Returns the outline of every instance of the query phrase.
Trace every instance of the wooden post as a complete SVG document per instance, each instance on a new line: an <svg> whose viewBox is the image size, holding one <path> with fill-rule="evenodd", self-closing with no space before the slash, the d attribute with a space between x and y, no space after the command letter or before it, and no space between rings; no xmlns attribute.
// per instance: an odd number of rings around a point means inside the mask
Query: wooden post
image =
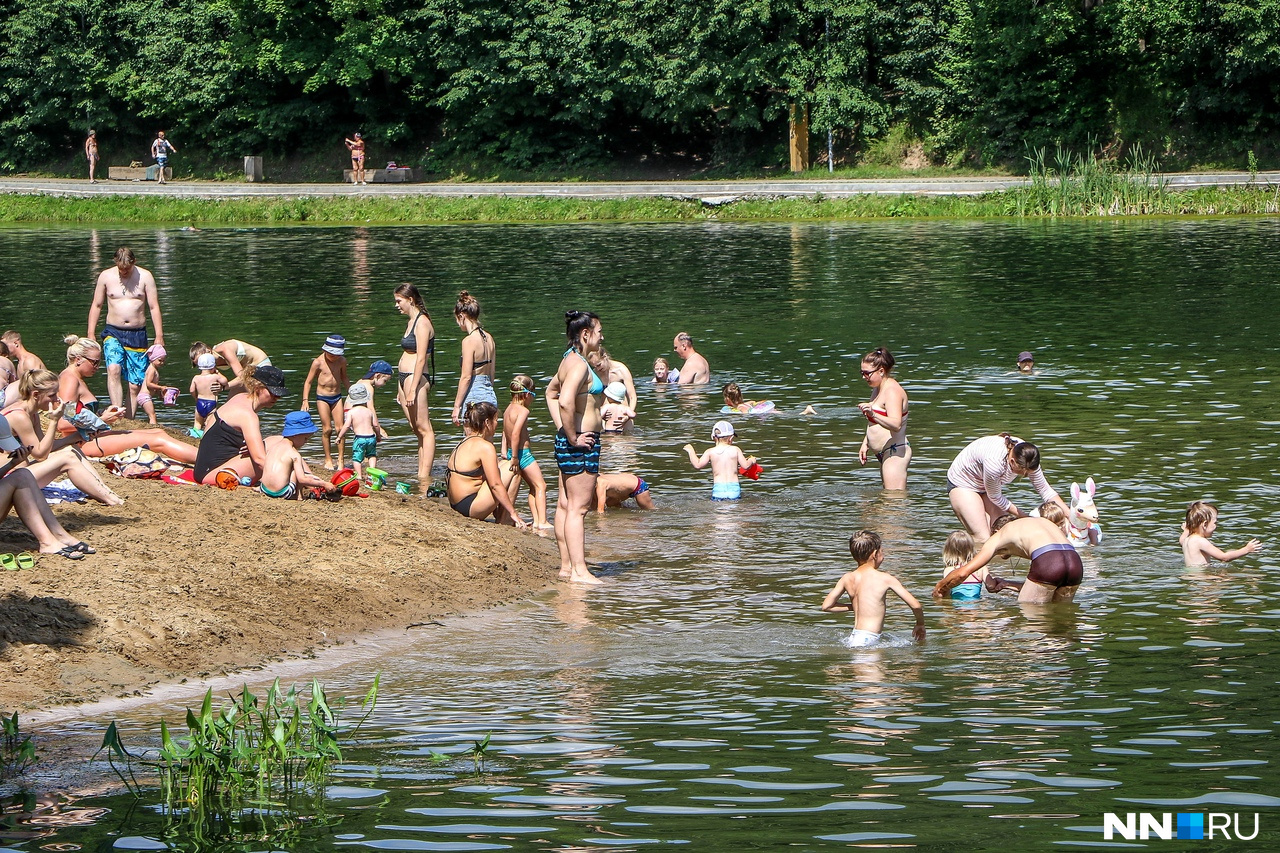
<svg viewBox="0 0 1280 853"><path fill-rule="evenodd" d="M261 182L264 180L263 171L263 158L260 156L244 156L244 169L246 180L250 182Z"/></svg>
<svg viewBox="0 0 1280 853"><path fill-rule="evenodd" d="M790 129L790 166L793 173L806 172L810 165L809 140L809 109L807 104L798 105L794 103L790 105L789 125Z"/></svg>

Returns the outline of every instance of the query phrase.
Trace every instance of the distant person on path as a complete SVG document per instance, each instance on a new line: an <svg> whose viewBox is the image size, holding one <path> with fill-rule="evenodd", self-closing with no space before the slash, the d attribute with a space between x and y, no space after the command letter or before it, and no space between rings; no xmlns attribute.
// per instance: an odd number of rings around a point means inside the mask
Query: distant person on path
<svg viewBox="0 0 1280 853"><path fill-rule="evenodd" d="M397 310L411 319L400 342L402 350L398 365L399 394L397 398L417 439L418 449L417 477L420 489L425 493L431 481L431 469L436 444L434 430L429 418L428 395L435 382L434 367L434 328L419 291L413 284L403 283L394 290L394 300Z"/></svg>
<svg viewBox="0 0 1280 853"><path fill-rule="evenodd" d="M695 350L691 337L687 332L681 332L674 337L673 346L676 354L685 361L679 369L679 385L707 384L710 380L709 365L706 359Z"/></svg>
<svg viewBox="0 0 1280 853"><path fill-rule="evenodd" d="M496 374L496 350L493 338L484 331L479 322L481 308L474 296L465 290L459 292L454 311L455 322L464 334L461 344L461 365L459 383L452 412L452 422L460 426L466 406L474 402L489 402L497 409L497 400L493 382Z"/></svg>
<svg viewBox="0 0 1280 853"><path fill-rule="evenodd" d="M822 603L823 612L853 612L855 616L855 628L844 644L851 648L862 648L875 645L880 639L883 628L887 595L892 592L911 608L915 616L915 625L911 634L917 642L923 642L926 635L922 607L919 601L909 593L896 577L880 570L884 557L881 536L870 531L860 530L849 539L850 554L857 563L855 570L844 574ZM839 603L845 595L849 598L849 604Z"/></svg>
<svg viewBox="0 0 1280 853"><path fill-rule="evenodd" d="M88 174L90 183L96 183L95 174L95 169L99 159L96 130L91 129L89 132L84 144L84 149L88 164Z"/></svg>
<svg viewBox="0 0 1280 853"><path fill-rule="evenodd" d="M164 131L159 131L157 137L153 142L151 148L152 155L156 161L158 168L157 180L159 184L166 184L165 171L167 167L169 153L177 153L177 150L166 137Z"/></svg>
<svg viewBox="0 0 1280 853"><path fill-rule="evenodd" d="M365 144L361 134L358 132L354 134L354 139L345 139L345 143L350 152L352 168L352 184L367 184L365 177Z"/></svg>
<svg viewBox="0 0 1280 853"><path fill-rule="evenodd" d="M881 466L882 484L886 490L905 490L907 483L907 471L912 455L906 433L909 405L907 395L902 387L891 375L896 360L885 347L879 347L864 356L861 363L861 376L874 392L868 402L859 404L859 408L869 424L859 451L860 464L865 465L869 454L873 454Z"/></svg>
<svg viewBox="0 0 1280 853"><path fill-rule="evenodd" d="M149 311L155 332L154 344L163 347L164 340L162 319L155 279L149 271L137 265L134 251L126 246L118 249L115 255L115 266L107 268L99 275L88 317L88 338L96 341L96 327L105 301L107 308L102 347L108 370L108 392L112 405L124 410L127 417L134 417L137 404L137 396L144 383L149 363L146 354L150 344L147 339L146 316ZM129 387L128 397L124 395L124 381Z"/></svg>
<svg viewBox="0 0 1280 853"><path fill-rule="evenodd" d="M1048 483L1040 467L1040 455L1037 446L1005 433L974 440L959 453L947 471L947 486L950 503L954 513L979 544L990 535L993 520L1004 514L1026 515L1002 495L1003 486L1022 476L1027 477L1036 489L1042 501L1052 501L1066 508L1061 498Z"/></svg>
<svg viewBox="0 0 1280 853"><path fill-rule="evenodd" d="M1019 557L1029 559L1031 563L1018 595L1018 601L1024 603L1042 603L1072 601L1083 578L1083 565L1078 552L1069 542L1060 527L1043 518L1006 515L999 516L992 524L992 535L983 544L976 557L948 573L934 588L934 598L941 598L971 575L988 565L993 558ZM986 582L987 590L994 592L1004 587L1003 581L990 575Z"/></svg>
<svg viewBox="0 0 1280 853"><path fill-rule="evenodd" d="M25 348L21 335L15 330L8 330L3 333L2 339L9 349L10 358L14 361L18 380L29 371L46 369L43 361L35 354Z"/></svg>
<svg viewBox="0 0 1280 853"><path fill-rule="evenodd" d="M603 344L603 332L599 317L591 312L567 311L566 316L566 334L569 344L556 375L558 414L555 450L559 476L558 504L554 524L561 559L560 578L578 583L591 584L602 583L588 569L586 560L584 519L594 499L596 482L599 473L601 420L600 409L605 383L593 368L590 360L598 355Z"/></svg>
<svg viewBox="0 0 1280 853"><path fill-rule="evenodd" d="M1210 559L1226 562L1234 560L1252 553L1262 547L1258 539L1250 539L1244 547L1230 551L1222 551L1209 540L1217 527L1218 509L1207 502L1196 501L1188 506L1179 542L1183 549L1185 566L1207 566Z"/></svg>

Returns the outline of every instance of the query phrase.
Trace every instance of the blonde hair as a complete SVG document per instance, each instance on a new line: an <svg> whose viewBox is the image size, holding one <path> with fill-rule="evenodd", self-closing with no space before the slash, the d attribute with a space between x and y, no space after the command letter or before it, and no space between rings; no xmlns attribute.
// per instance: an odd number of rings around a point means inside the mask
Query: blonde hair
<svg viewBox="0 0 1280 853"><path fill-rule="evenodd" d="M975 543L971 535L966 530L959 530L951 533L945 542L942 553L944 566L948 568L955 568L971 560L975 554Z"/></svg>
<svg viewBox="0 0 1280 853"><path fill-rule="evenodd" d="M723 388L723 398L726 404L735 407L743 404L743 397L739 386L733 382L729 382Z"/></svg>
<svg viewBox="0 0 1280 853"><path fill-rule="evenodd" d="M669 364L668 360L664 357L659 357L654 360L653 367L655 372L659 365L669 370Z"/></svg>
<svg viewBox="0 0 1280 853"><path fill-rule="evenodd" d="M1188 532L1195 535L1204 535L1200 532L1217 517L1218 511L1216 507L1204 501L1195 501L1188 506L1185 518L1185 526Z"/></svg>
<svg viewBox="0 0 1280 853"><path fill-rule="evenodd" d="M37 394L58 388L59 380L58 375L51 371L42 369L30 371L22 377L19 383L19 393L24 400L30 400Z"/></svg>
<svg viewBox="0 0 1280 853"><path fill-rule="evenodd" d="M89 357L93 353L101 353L102 349L99 343L90 339L73 334L64 337L63 341L67 346L67 365L71 367L77 359Z"/></svg>
<svg viewBox="0 0 1280 853"><path fill-rule="evenodd" d="M1052 501L1045 501L1039 508L1039 512L1040 516L1056 525L1061 526L1067 521L1067 516L1060 505L1056 502Z"/></svg>
<svg viewBox="0 0 1280 853"><path fill-rule="evenodd" d="M530 376L523 374L518 374L512 380L508 388L512 394L531 393L534 391L534 381Z"/></svg>
<svg viewBox="0 0 1280 853"><path fill-rule="evenodd" d="M251 397L256 397L259 391L266 387L261 381L257 380L255 375L256 367L251 365L246 367L240 374L240 378L244 386L246 393Z"/></svg>

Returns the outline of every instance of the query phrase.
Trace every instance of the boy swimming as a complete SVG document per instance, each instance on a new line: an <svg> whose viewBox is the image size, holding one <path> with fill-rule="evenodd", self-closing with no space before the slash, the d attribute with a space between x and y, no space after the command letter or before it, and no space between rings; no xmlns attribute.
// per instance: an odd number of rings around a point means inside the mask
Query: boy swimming
<svg viewBox="0 0 1280 853"><path fill-rule="evenodd" d="M856 569L843 575L826 597L822 605L823 612L855 612L855 629L845 644L853 649L874 645L880 638L884 622L887 594L891 591L913 610L916 622L911 635L918 643L925 640L923 610L919 601L907 591L896 577L879 570L884 558L881 536L872 532L864 530L855 533L849 540L850 554L857 563ZM845 594L850 599L848 604L839 603Z"/></svg>
<svg viewBox="0 0 1280 853"><path fill-rule="evenodd" d="M756 457L746 457L734 443L734 426L727 421L718 421L713 428L712 433L715 445L698 457L692 444L686 444L683 449L687 452L691 463L695 468L700 470L710 464L713 472L712 500L737 500L742 495L739 480L739 469L751 468L757 462Z"/></svg>

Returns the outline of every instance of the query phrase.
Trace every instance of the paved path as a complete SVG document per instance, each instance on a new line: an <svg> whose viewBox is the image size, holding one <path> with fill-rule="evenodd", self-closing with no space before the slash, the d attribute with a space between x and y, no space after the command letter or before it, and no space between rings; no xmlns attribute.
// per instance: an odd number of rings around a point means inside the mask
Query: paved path
<svg viewBox="0 0 1280 853"><path fill-rule="evenodd" d="M0 193L78 197L107 196L163 196L183 198L323 197L346 196L498 196L614 199L644 197L689 198L723 202L743 197L845 197L861 195L975 195L1028 184L1025 178L1001 178L813 180L658 181L551 183L438 183L353 185L345 184L295 184L219 182L171 182L162 186L151 182L102 181L91 185L86 180L13 178L0 178ZM1252 177L1246 171L1165 175L1171 188L1236 186L1248 184ZM1263 185L1280 185L1280 172L1257 172L1256 183Z"/></svg>

